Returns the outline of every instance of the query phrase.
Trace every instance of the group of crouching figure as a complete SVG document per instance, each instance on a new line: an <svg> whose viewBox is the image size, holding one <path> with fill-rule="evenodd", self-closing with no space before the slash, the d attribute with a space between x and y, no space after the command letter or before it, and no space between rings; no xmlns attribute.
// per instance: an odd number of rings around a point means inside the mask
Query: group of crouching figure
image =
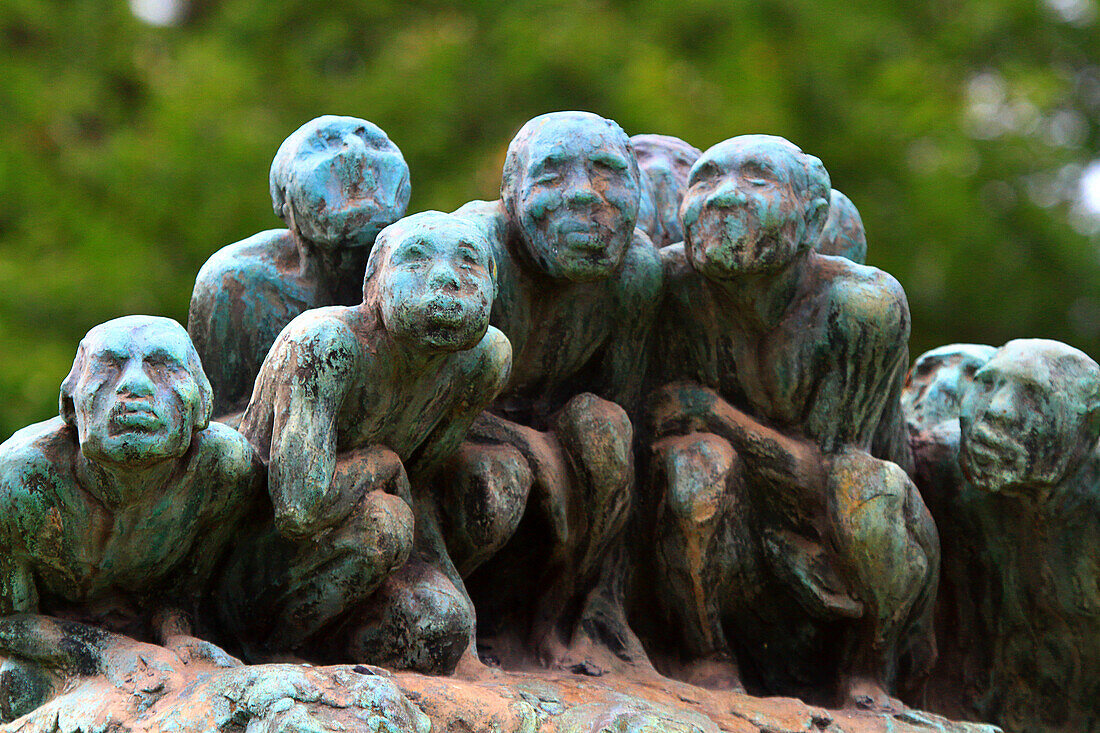
<svg viewBox="0 0 1100 733"><path fill-rule="evenodd" d="M282 143L271 169L271 201L288 228L263 232L216 252L198 274L186 330L170 319L131 315L95 327L85 337L61 390L60 417L22 429L0 447L0 636L2 712L10 720L51 694L49 667L96 658L89 627L104 628L224 665L285 659L372 664L433 674L540 665L586 674L657 672L701 685L880 710L902 709L897 697L967 717L1037 715L1013 688L1044 673L1096 725L1100 599L1095 445L1100 428L1100 367L1082 352L1050 340L945 348L921 357L907 381L910 317L904 291L891 275L861 264L867 247L858 213L817 160L781 137L745 134L700 151L673 137L625 134L618 124L590 113L559 111L526 122L507 148L499 199L407 216L410 170L387 133L365 120L327 115L309 122ZM1035 660L1049 637L1068 658Z"/></svg>

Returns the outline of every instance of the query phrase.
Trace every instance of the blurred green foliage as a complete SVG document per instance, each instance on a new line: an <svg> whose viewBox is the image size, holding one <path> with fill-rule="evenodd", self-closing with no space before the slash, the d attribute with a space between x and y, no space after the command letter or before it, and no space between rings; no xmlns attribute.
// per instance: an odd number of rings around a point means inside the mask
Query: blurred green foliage
<svg viewBox="0 0 1100 733"><path fill-rule="evenodd" d="M403 150L413 173L411 210L455 208L471 198L495 198L505 148L516 128L535 114L558 109L588 109L617 120L628 131L678 135L703 149L736 133L767 132L785 136L823 159L837 186L860 207L868 232L869 262L895 274L909 293L914 320L913 355L941 343L969 340L998 344L1017 336L1053 336L1100 355L1100 253L1096 222L1075 201L1081 169L1099 148L1100 48L1091 0L909 0L615 1L411 2L194 0L179 26L153 27L135 18L123 0L5 0L0 5L0 108L5 122L0 140L0 439L23 424L55 415L57 390L83 333L97 322L128 313L164 314L184 322L194 273L216 248L279 224L267 199L267 168L281 140L302 123L323 112L361 116L380 124Z"/></svg>

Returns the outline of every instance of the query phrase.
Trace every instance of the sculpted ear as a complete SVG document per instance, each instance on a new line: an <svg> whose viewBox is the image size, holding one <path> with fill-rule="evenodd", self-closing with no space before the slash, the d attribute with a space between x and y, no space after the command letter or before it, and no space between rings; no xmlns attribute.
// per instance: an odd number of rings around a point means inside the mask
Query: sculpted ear
<svg viewBox="0 0 1100 733"><path fill-rule="evenodd" d="M192 417L192 431L204 430L209 425L213 409L213 397L211 384L203 369L200 359L196 351L192 350L189 359L189 371L196 384L198 394L195 403L191 405Z"/></svg>
<svg viewBox="0 0 1100 733"><path fill-rule="evenodd" d="M75 413L74 396L77 384L85 366L85 348L82 342L78 348L71 370L61 384L59 402L59 413L66 424L76 427Z"/></svg>
<svg viewBox="0 0 1100 733"><path fill-rule="evenodd" d="M831 193L831 181L829 175L822 162L815 156L804 154L804 161L806 169L807 181L805 216L806 228L806 246L816 245L822 234L829 214Z"/></svg>

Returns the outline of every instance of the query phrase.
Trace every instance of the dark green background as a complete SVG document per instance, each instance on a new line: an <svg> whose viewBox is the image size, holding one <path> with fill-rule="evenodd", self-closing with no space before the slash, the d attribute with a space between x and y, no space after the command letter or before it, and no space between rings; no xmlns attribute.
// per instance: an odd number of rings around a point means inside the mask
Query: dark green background
<svg viewBox="0 0 1100 733"><path fill-rule="evenodd" d="M399 2L197 0L180 26L160 29L136 20L122 0L3 0L0 9L0 435L55 413L57 389L83 333L98 322L127 313L159 313L184 321L194 273L213 250L260 230L278 226L267 197L267 168L280 141L307 119L326 112L362 116L382 126L407 155L413 182L412 210L453 208L472 198L495 198L505 145L521 123L538 113L583 108L616 119L627 131L675 134L703 149L737 133L766 132L784 135L825 161L835 183L860 207L869 235L869 262L895 274L908 291L914 319L913 354L944 342L972 340L998 344L1017 336L1053 336L1100 355L1100 241L1071 206L1079 170L1097 150L1100 77L1096 22L1068 20L1044 0L958 1L773 0L762 2Z"/></svg>

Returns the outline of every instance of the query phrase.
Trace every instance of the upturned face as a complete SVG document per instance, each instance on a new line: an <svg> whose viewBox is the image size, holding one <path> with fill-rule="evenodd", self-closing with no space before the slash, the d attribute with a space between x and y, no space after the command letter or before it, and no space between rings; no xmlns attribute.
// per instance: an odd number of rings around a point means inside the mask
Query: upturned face
<svg viewBox="0 0 1100 733"><path fill-rule="evenodd" d="M918 357L907 377L901 400L902 409L910 426L920 430L929 429L945 421L959 416L962 397L971 389L976 371L987 363L996 351L994 347L975 344L954 344L932 350Z"/></svg>
<svg viewBox="0 0 1100 733"><path fill-rule="evenodd" d="M205 421L202 408L204 397L197 377L191 370L198 362L186 331L172 320L129 316L94 328L81 343L82 352L62 391L71 395L72 415L83 454L92 461L138 467L181 456L188 450L197 419Z"/></svg>
<svg viewBox="0 0 1100 733"><path fill-rule="evenodd" d="M791 262L799 251L808 245L807 237L817 235L808 228L809 219L827 212L827 201L807 190L805 156L788 141L771 136L749 135L730 139L711 148L692 167L681 211L687 254L694 268L706 277L717 280L774 272Z"/></svg>
<svg viewBox="0 0 1100 733"><path fill-rule="evenodd" d="M409 170L400 151L379 128L366 121L354 118L328 116L312 121L291 136L280 151L273 169L273 187L277 177L283 180L286 203L299 234L318 245L330 247L371 247L381 229L403 216L410 197ZM284 166L280 175L276 176L276 167ZM286 156L285 162L280 163L279 156Z"/></svg>
<svg viewBox="0 0 1100 733"><path fill-rule="evenodd" d="M530 257L541 270L552 277L580 281L607 279L619 265L632 238L639 207L639 177L637 164L625 134L614 123L589 113L552 113L527 122L510 146L501 196L520 232Z"/></svg>
<svg viewBox="0 0 1100 733"><path fill-rule="evenodd" d="M702 153L682 140L671 136L644 134L631 137L641 173L642 189L638 221L638 226L646 231L658 247L682 241L683 235L679 214L690 170Z"/></svg>
<svg viewBox="0 0 1100 733"><path fill-rule="evenodd" d="M1059 351L1072 351L1062 343L1033 340L1021 340L1008 343L974 374L974 384L964 395L960 417L960 466L971 483L988 491L1021 494L1056 485L1062 481L1096 440L1096 427L1091 413L1094 407L1097 379L1096 364L1078 351L1067 361Z"/></svg>
<svg viewBox="0 0 1100 733"><path fill-rule="evenodd" d="M378 297L383 320L387 330L404 340L439 351L457 351L473 348L486 333L495 292L495 266L488 243L477 229L463 220L443 214L418 214L394 226L402 229L391 240L386 232L382 234L389 255L378 272Z"/></svg>

